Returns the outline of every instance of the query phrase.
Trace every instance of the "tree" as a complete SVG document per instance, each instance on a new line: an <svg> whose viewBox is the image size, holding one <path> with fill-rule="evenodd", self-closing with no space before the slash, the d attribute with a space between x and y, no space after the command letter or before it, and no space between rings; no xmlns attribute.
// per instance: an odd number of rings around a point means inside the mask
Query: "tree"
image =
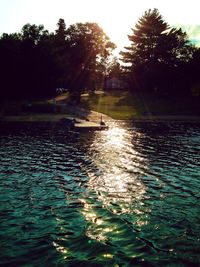
<svg viewBox="0 0 200 267"><path fill-rule="evenodd" d="M0 95L0 99L3 100L10 100L18 98L20 98L21 92L15 89L19 86L20 83L21 71L20 65L21 67L21 35L16 33L12 34L7 34L5 33L1 36L0 41L0 59L1 57L0 64L1 74Z"/></svg>
<svg viewBox="0 0 200 267"><path fill-rule="evenodd" d="M192 59L186 67L185 73L184 73L187 78L188 83L191 89L193 95L198 96L200 97L200 79L199 75L200 63L200 49L198 46L195 51Z"/></svg>
<svg viewBox="0 0 200 267"><path fill-rule="evenodd" d="M70 90L71 94L78 100L83 89L93 89L99 82L103 75L106 66L106 62L112 50L115 46L109 39L100 27L95 23L79 23L72 25L67 29L64 20L60 19L58 22L56 32L50 34L45 30L43 25L27 24L23 26L20 34L3 34L0 38L0 58L1 56L0 66L2 71L1 88L0 93L1 99L10 98L17 99L32 99L50 97L56 92L56 87L64 87Z"/></svg>
<svg viewBox="0 0 200 267"><path fill-rule="evenodd" d="M52 56L54 61L56 72L55 70L56 83L56 87L62 87L67 88L68 86L68 81L70 73L69 52L70 54L69 47L69 43L67 40L67 34L66 25L64 19L60 18L57 24L57 28L53 37L52 35L52 46L51 44L52 52Z"/></svg>
<svg viewBox="0 0 200 267"><path fill-rule="evenodd" d="M131 43L130 47L125 47L126 51L121 52L122 60L126 65L124 66L126 76L130 84L136 88L143 90L153 91L154 90L161 90L170 91L175 86L170 81L171 81L170 77L175 73L182 64L188 62L192 57L193 49L187 38L187 35L180 29L170 28L156 9L146 11L136 24L134 30L132 28L133 34L128 36Z"/></svg>
<svg viewBox="0 0 200 267"><path fill-rule="evenodd" d="M22 75L20 88L24 89L23 90L24 97L31 99L47 97L52 95L55 90L55 83L52 78L54 78L53 70L54 71L53 65L52 49L53 48L49 49L50 46L53 47L51 39L52 39L52 35L46 30L45 30L43 25L36 26L36 25L27 24L23 26L21 33L22 38L21 47L21 71Z"/></svg>
<svg viewBox="0 0 200 267"><path fill-rule="evenodd" d="M55 90L55 83L54 79L55 67L50 47L53 47L51 40L52 38L50 34L45 30L43 25L38 26L34 25L26 24L22 29L21 33L7 34L3 34L0 39L0 55L1 59L0 63L1 71L1 99L15 100L40 98L51 96Z"/></svg>
<svg viewBox="0 0 200 267"><path fill-rule="evenodd" d="M70 65L70 73L69 84L74 96L78 99L81 93L85 88L90 89L94 89L95 85L95 80L99 78L99 75L102 75L102 71L105 67L106 62L115 46L109 39L108 37L99 26L97 23L77 23L70 26L67 30L67 35L66 37L69 45Z"/></svg>
<svg viewBox="0 0 200 267"><path fill-rule="evenodd" d="M122 73L122 68L117 57L115 57L108 63L107 72L107 77L112 78L112 77L119 78L120 80Z"/></svg>
<svg viewBox="0 0 200 267"><path fill-rule="evenodd" d="M25 40L29 40L33 42L34 44L38 44L38 43L41 39L43 36L48 35L48 31L44 29L44 26L42 25L36 26L38 25L32 24L32 25L28 23L24 25L21 32L22 34L22 39Z"/></svg>
<svg viewBox="0 0 200 267"><path fill-rule="evenodd" d="M64 19L60 18L57 24L56 34L57 39L58 39L62 42L64 42L66 39L66 25Z"/></svg>

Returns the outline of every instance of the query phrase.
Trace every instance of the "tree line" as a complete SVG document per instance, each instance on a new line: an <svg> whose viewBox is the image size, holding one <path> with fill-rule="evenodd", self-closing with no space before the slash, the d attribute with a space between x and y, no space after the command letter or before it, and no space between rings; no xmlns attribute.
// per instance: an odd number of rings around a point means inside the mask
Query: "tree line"
<svg viewBox="0 0 200 267"><path fill-rule="evenodd" d="M61 18L58 22L55 33L50 33L46 30L43 25L34 25L28 24L24 25L20 33L7 34L3 34L0 39L0 60L1 73L0 96L2 100L9 99L39 99L53 96L56 92L56 88L67 88L74 99L78 101L81 92L86 88L89 90L95 87L103 78L108 60L111 53L115 46L97 23L77 23L66 28L65 21Z"/></svg>
<svg viewBox="0 0 200 267"><path fill-rule="evenodd" d="M172 28L165 22L157 9L146 11L136 24L132 30L132 34L128 36L130 41L130 45L120 52L122 64L118 60L110 61L110 57L116 46L110 40L103 30L97 23L78 23L71 25L67 28L63 19L58 20L56 31L52 34L41 25L28 24L24 25L20 33L6 34L5 32L0 38L0 65L1 69L0 96L1 100L10 99L38 99L54 96L57 88L67 88L74 100L79 101L81 92L85 89L92 90L103 85L104 78L114 76L124 80L128 89L139 92L145 92L170 95L179 95L183 96L191 94L191 89L199 86L200 80L198 73L200 65L200 49L191 44L186 33L180 28Z"/></svg>

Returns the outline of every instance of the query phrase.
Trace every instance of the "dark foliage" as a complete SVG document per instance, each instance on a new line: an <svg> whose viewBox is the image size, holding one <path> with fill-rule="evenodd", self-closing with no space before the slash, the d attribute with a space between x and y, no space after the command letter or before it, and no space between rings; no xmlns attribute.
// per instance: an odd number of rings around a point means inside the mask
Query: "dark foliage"
<svg viewBox="0 0 200 267"><path fill-rule="evenodd" d="M95 23L79 23L72 25L67 29L64 20L59 19L55 33L49 33L42 24L38 26L27 24L23 26L21 33L9 34L3 34L0 39L0 66L1 70L0 93L1 101L8 100L19 100L28 99L30 100L51 97L56 94L56 88L64 88L69 89L74 99L78 100L82 91L86 88L88 89L95 88L99 77L101 76L105 67L105 63L115 45L109 41L109 39L100 27Z"/></svg>
<svg viewBox="0 0 200 267"><path fill-rule="evenodd" d="M102 86L105 78L110 78L114 77L124 81L132 90L140 92L157 93L172 96L187 95L191 94L193 88L198 95L200 84L199 72L200 60L200 50L191 45L186 34L180 29L170 28L159 13L157 9L146 11L132 30L132 35L128 36L131 43L121 54L124 63L123 70L117 59L109 62L109 57L115 47L97 23L77 23L72 25L67 28L63 19L59 19L55 33L50 33L41 25L28 24L24 25L20 33L8 34L4 33L0 38L0 67L1 71L0 82L0 101L9 100L32 100L51 97L56 94L56 88L65 88L70 92L72 100L78 102L81 94L84 89L91 91Z"/></svg>
<svg viewBox="0 0 200 267"><path fill-rule="evenodd" d="M193 58L194 53L196 50L189 42L186 34L180 29L170 28L159 13L157 9L146 11L132 30L133 34L128 36L131 43L130 47L125 47L126 51L121 52L122 60L125 63L124 68L124 74L131 88L142 92L146 91L154 93L159 93L167 95L181 95L190 94L191 80L188 76L191 70L189 70L189 65Z"/></svg>

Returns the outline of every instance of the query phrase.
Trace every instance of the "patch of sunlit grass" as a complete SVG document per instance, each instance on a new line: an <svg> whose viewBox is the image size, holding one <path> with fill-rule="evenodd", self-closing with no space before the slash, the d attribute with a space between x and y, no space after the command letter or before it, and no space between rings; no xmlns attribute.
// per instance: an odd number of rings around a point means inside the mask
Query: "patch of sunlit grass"
<svg viewBox="0 0 200 267"><path fill-rule="evenodd" d="M125 91L126 92L120 91L121 92L115 91L117 92L114 91L110 92L106 92L105 94L90 96L82 98L83 103L90 107L89 108L98 112L106 114L115 119L130 119L138 115L138 111L137 110L130 100L132 97L130 93Z"/></svg>
<svg viewBox="0 0 200 267"><path fill-rule="evenodd" d="M188 98L173 97L173 102L171 97L168 97L164 95L153 94L147 93L142 93L144 94L134 92L132 93L128 91L122 90L112 90L103 94L97 95L89 95L86 97L82 98L82 103L84 103L88 108L108 115L114 119L120 119L124 120L136 118L140 118L143 116L157 116L182 115L180 116L189 115L199 115L199 102L197 96L195 100L195 98L188 97Z"/></svg>

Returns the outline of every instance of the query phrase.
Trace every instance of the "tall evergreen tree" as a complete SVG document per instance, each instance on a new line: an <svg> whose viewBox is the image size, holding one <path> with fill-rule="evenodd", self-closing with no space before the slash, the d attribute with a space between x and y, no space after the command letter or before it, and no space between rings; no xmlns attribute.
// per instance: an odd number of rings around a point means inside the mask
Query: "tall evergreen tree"
<svg viewBox="0 0 200 267"><path fill-rule="evenodd" d="M69 52L70 54L69 47L69 43L67 40L67 32L66 25L64 19L60 18L57 24L57 28L54 35L52 47L53 55L54 60L56 67L57 70L55 74L56 76L56 81L57 87L62 87L67 88L68 86L68 81L70 73Z"/></svg>
<svg viewBox="0 0 200 267"><path fill-rule="evenodd" d="M65 41L66 37L66 25L64 19L60 18L57 24L57 28L55 32L56 32L57 39L60 39L60 41Z"/></svg>
<svg viewBox="0 0 200 267"><path fill-rule="evenodd" d="M170 91L174 86L171 81L169 84L170 77L176 72L178 67L191 59L193 51L192 47L189 43L187 36L181 29L170 28L168 24L163 19L157 9L156 9L146 11L136 24L134 29L132 29L133 34L128 36L131 43L130 47L125 47L126 51L121 52L122 60L125 64L125 72L129 82L133 86L141 90L163 90ZM167 86L166 81L168 81Z"/></svg>

